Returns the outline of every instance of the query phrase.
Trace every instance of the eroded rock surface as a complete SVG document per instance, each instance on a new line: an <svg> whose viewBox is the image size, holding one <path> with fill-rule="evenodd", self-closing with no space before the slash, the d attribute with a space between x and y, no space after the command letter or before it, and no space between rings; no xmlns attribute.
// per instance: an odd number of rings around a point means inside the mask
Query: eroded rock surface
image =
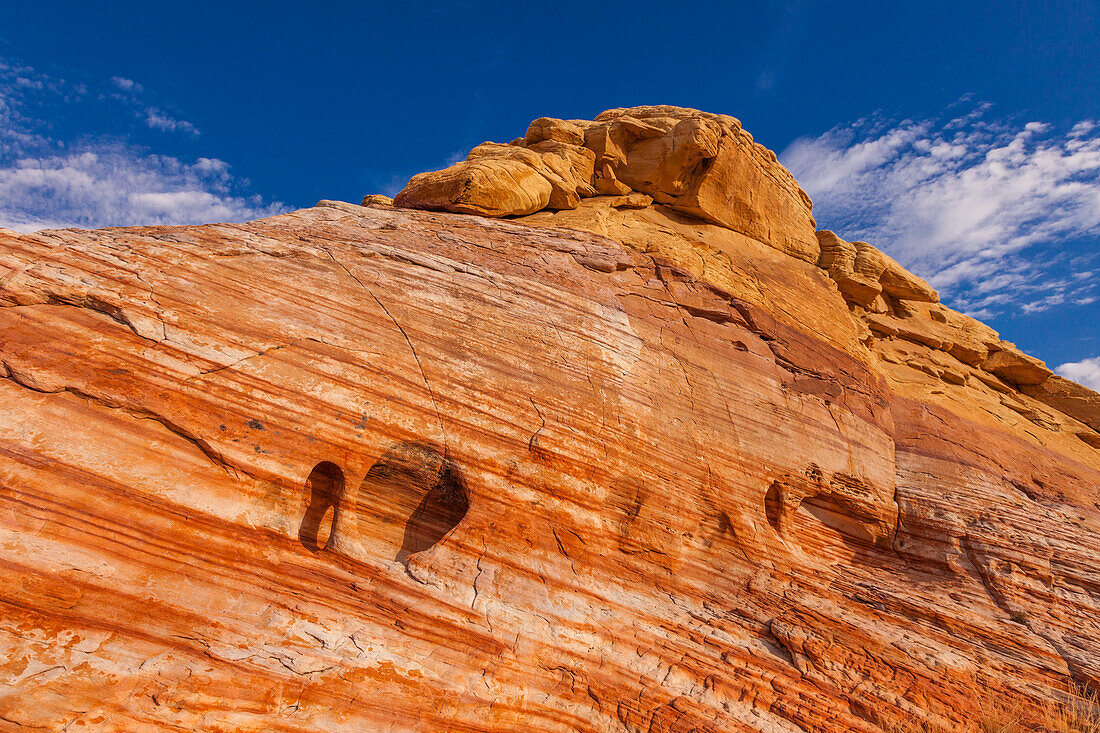
<svg viewBox="0 0 1100 733"><path fill-rule="evenodd" d="M648 106L604 111L594 121L541 118L531 124L525 136L507 144L486 143L474 149L466 160L441 171L418 174L395 199L398 206L497 216L521 216L545 209L574 210L585 196L642 193L678 211L755 238L797 258L816 263L820 255L809 200L789 172L732 117L669 106Z"/></svg>
<svg viewBox="0 0 1100 733"><path fill-rule="evenodd" d="M880 731L913 720L946 731L974 730L982 699L1007 692L1029 707L1100 678L1100 451L1095 392L1054 377L987 327L940 304L930 287L865 245L815 232L805 196L727 121L664 107L607 112L594 123L536 120L514 152L487 148L454 171L410 185L395 203L448 209L450 198L411 200L411 191L454 191L509 170L520 206L513 221L397 208L378 196L360 206L333 202L248 224L0 234L0 524L5 552L0 589L0 719L14 726L60 730ZM705 178L723 167L747 188L710 197ZM498 213L473 196L463 204Z"/></svg>

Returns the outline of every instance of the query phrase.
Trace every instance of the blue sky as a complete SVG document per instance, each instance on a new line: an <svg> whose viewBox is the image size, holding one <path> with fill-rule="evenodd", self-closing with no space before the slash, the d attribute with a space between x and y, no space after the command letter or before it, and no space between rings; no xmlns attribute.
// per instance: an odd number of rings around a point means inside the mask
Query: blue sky
<svg viewBox="0 0 1100 733"><path fill-rule="evenodd" d="M761 142L777 151L813 198L818 226L873 243L936 284L948 304L981 317L1024 348L1074 378L1100 389L1100 5L1094 2L877 2L567 3L325 3L79 2L0 3L0 225L25 230L49 226L240 220L312 204L321 197L357 201L367 192L395 192L412 173L442 167L483 140L510 141L535 117L589 118L606 108L667 102L735 115Z"/></svg>

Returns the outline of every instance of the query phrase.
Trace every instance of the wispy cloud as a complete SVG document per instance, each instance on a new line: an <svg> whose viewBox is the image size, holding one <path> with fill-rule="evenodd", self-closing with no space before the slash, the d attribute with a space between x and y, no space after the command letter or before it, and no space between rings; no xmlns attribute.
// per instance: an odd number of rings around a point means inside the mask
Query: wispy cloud
<svg viewBox="0 0 1100 733"><path fill-rule="evenodd" d="M1059 375L1077 382L1094 390L1100 392L1100 356L1080 361L1063 364L1054 369Z"/></svg>
<svg viewBox="0 0 1100 733"><path fill-rule="evenodd" d="M75 226L86 227L139 224L195 223L247 220L285 211L286 207L247 193L248 181L233 176L227 162L202 156L190 162L171 155L158 154L135 144L123 135L61 139L49 120L57 109L70 111L90 97L114 99L116 92L131 96L142 93L144 87L131 79L113 77L100 92L0 59L0 226L21 231ZM152 128L198 135L192 124L173 118L154 107L145 107L145 123ZM131 106L124 106L115 112L121 122L133 111Z"/></svg>
<svg viewBox="0 0 1100 733"><path fill-rule="evenodd" d="M769 41L765 45L765 49L761 64L756 76L756 92L761 95L771 92L782 79L789 63L792 50L798 48L809 30L808 7L806 0L783 0L783 3L773 3L771 7L778 11L778 16L775 20Z"/></svg>
<svg viewBox="0 0 1100 733"><path fill-rule="evenodd" d="M961 103L941 119L893 120L880 117L867 118L791 144L780 156L814 200L817 223L851 239L869 240L933 283L957 307L982 317L1005 311L1035 312L1066 303L1089 302L1098 290L1094 278L1079 276L1096 265L1095 243L1100 237L1100 126L1087 119L1065 130L1037 121L1015 123L993 120L988 105Z"/></svg>
<svg viewBox="0 0 1100 733"><path fill-rule="evenodd" d="M145 111L145 122L151 129L155 129L167 132L182 132L197 137L200 133L197 127L193 124L185 120L179 120L169 115L162 110L154 107L148 107Z"/></svg>
<svg viewBox="0 0 1100 733"><path fill-rule="evenodd" d="M202 158L193 163L186 163L172 156L155 155L122 143L113 144L100 142L71 153L21 159L8 166L0 166L0 226L21 231L66 227L93 227L135 224L197 223L248 220L285 211L281 204L266 204L259 197L234 195L235 182L224 161Z"/></svg>
<svg viewBox="0 0 1100 733"><path fill-rule="evenodd" d="M110 82L117 88L124 91L139 93L143 91L142 85L130 79L117 76L112 76Z"/></svg>
<svg viewBox="0 0 1100 733"><path fill-rule="evenodd" d="M180 118L159 107L148 103L148 95L143 85L136 81L125 77L113 76L110 80L113 90L106 91L103 95L117 101L135 117L143 122L151 129L169 133L182 133L196 138L200 133L199 128L191 122Z"/></svg>

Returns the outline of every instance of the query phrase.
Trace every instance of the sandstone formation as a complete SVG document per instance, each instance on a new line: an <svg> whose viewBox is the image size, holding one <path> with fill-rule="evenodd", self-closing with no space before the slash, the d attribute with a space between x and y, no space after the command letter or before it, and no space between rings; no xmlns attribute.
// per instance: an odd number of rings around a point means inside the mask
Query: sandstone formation
<svg viewBox="0 0 1100 733"><path fill-rule="evenodd" d="M486 143L472 150L467 160L441 171L418 174L395 199L397 206L477 214L498 217L527 215L543 209L574 210L585 196L642 193L675 210L749 236L805 261L817 262L820 252L815 235L810 200L770 151L754 141L735 118L669 106L650 106L605 111L593 121L540 118L531 124L525 136L507 144Z"/></svg>
<svg viewBox="0 0 1100 733"><path fill-rule="evenodd" d="M821 248L821 256L817 264L829 272L830 277L836 282L845 300L856 305L882 312L887 310L885 297L920 302L938 302L938 294L924 281L908 272L892 259L866 242L846 242L829 230L817 231L818 242Z"/></svg>
<svg viewBox="0 0 1100 733"><path fill-rule="evenodd" d="M934 290L871 246L815 230L808 200L784 169L729 117L658 106L606 112L593 122L539 119L512 145L482 145L453 169L417 176L393 201L369 195L362 206L333 202L252 223L0 234L0 533L5 551L0 610L0 721L17 729L284 731L815 731L976 730L985 701L1007 695L1029 716L1045 701L1100 682L1100 395L1058 377L984 325L940 304Z"/></svg>
<svg viewBox="0 0 1100 733"><path fill-rule="evenodd" d="M362 199L361 204L363 206L392 206L394 202L391 197L379 194L368 194Z"/></svg>
<svg viewBox="0 0 1100 733"><path fill-rule="evenodd" d="M1066 414L1071 415L1096 431L1100 431L1100 394L1067 379L1057 376L1051 376L1047 380L1020 388L1024 393Z"/></svg>

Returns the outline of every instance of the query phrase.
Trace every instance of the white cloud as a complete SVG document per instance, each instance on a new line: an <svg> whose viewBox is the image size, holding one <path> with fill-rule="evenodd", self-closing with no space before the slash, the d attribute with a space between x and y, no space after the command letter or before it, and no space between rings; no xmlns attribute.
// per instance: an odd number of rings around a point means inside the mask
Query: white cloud
<svg viewBox="0 0 1100 733"><path fill-rule="evenodd" d="M177 157L154 153L117 136L62 140L56 138L41 105L64 111L85 94L86 88L37 73L27 67L9 64L0 58L0 226L24 232L47 228L237 221L253 219L285 211L287 207L244 193L245 182L233 176L227 162L203 156L190 163ZM146 122L153 128L199 134L193 125L148 107ZM109 83L132 94L142 91L141 84L117 76ZM40 84L22 84L20 77ZM128 116L130 107L117 110Z"/></svg>
<svg viewBox="0 0 1100 733"><path fill-rule="evenodd" d="M116 91L102 96L112 99L131 111L134 116L141 120L151 129L169 133L181 133L194 137L200 134L198 127L191 122L180 119L160 108L143 102L149 95L145 94L143 85L129 78L114 76L109 79Z"/></svg>
<svg viewBox="0 0 1100 733"><path fill-rule="evenodd" d="M377 189L384 195L392 197L396 196L407 184L410 179L410 175L396 174L380 185Z"/></svg>
<svg viewBox="0 0 1100 733"><path fill-rule="evenodd" d="M266 204L258 198L233 195L234 181L223 161L204 158L190 165L174 157L151 154L124 144L109 145L100 143L80 152L36 158L24 158L0 169L0 226L21 231L61 227L92 227L135 224L197 223L248 220L285 211L281 204Z"/></svg>
<svg viewBox="0 0 1100 733"><path fill-rule="evenodd" d="M148 107L145 111L146 116L145 121L150 128L168 132L182 132L197 137L200 133L197 127L190 122L173 118L162 110L152 107Z"/></svg>
<svg viewBox="0 0 1100 733"><path fill-rule="evenodd" d="M1061 376L1079 383L1096 391L1100 391L1100 356L1076 362L1066 363L1056 367L1055 372Z"/></svg>
<svg viewBox="0 0 1100 733"><path fill-rule="evenodd" d="M1015 125L988 120L989 105L975 105L971 111L941 120L887 120L870 117L791 144L780 157L814 200L817 223L851 239L868 240L932 282L953 305L974 314L986 316L1007 310L1040 311L1068 301L1079 302L1097 288L1091 280L1071 277L1072 271L1086 268L1096 256L1081 244L1100 239L1100 128L1091 120L1080 121L1068 132L1058 133L1051 124L1035 121Z"/></svg>
<svg viewBox="0 0 1100 733"><path fill-rule="evenodd" d="M130 79L118 76L114 76L110 78L112 83L119 89L124 91L140 93L143 89L142 85Z"/></svg>

